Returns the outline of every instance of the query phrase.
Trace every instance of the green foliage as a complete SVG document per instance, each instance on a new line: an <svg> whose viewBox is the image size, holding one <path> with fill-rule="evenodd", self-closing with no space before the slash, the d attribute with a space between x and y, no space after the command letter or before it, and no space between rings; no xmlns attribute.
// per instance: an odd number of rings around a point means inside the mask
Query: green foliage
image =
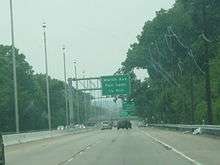
<svg viewBox="0 0 220 165"><path fill-rule="evenodd" d="M121 71L125 73L130 72L135 68L142 68L148 70L149 77L142 83L138 83L134 78L133 92L131 96L136 102L138 109L136 113L145 118L148 118L149 122L182 123L210 123L219 124L220 120L219 115L220 93L219 64L211 64L220 62L219 60L220 12L220 2L216 0L211 1L207 0L177 0L173 8L166 10L162 9L156 13L156 17L151 21L147 21L144 26L141 34L137 38L138 41L130 46L127 53L127 57L123 63ZM208 106L213 104L213 106Z"/></svg>
<svg viewBox="0 0 220 165"><path fill-rule="evenodd" d="M48 129L48 117L46 89L46 76L43 74L35 74L32 68L25 59L25 55L21 54L17 49L16 51L16 63L17 73L18 95L19 116L20 126L20 131L40 130L44 129ZM0 111L0 132L15 132L15 123L14 100L13 76L12 67L12 61L11 48L7 46L0 45ZM56 79L49 78L49 84L51 112L51 118L52 128L55 128L60 125L66 125L66 110L65 99L64 82ZM88 118L87 112L91 103L90 100L90 95L79 92L80 116L80 121L85 122ZM96 113L96 111L101 111L100 108L95 107L93 111ZM74 104L73 110L76 110L75 100L73 100ZM76 117L76 111L74 113L74 117ZM76 118L74 119L76 122Z"/></svg>
<svg viewBox="0 0 220 165"><path fill-rule="evenodd" d="M46 88L45 75L41 74L35 74L31 66L27 62L24 55L20 54L18 50L16 50L17 81L18 83L18 101L20 121L20 127L21 131L48 129L47 115L46 92ZM10 51L10 47L6 46L0 45L0 95L0 132L11 132L15 131L14 98L13 84L12 63L12 57ZM50 79L50 88L52 116L52 125L54 129L59 125L65 125L65 107L64 90L64 86L63 82L55 79Z"/></svg>

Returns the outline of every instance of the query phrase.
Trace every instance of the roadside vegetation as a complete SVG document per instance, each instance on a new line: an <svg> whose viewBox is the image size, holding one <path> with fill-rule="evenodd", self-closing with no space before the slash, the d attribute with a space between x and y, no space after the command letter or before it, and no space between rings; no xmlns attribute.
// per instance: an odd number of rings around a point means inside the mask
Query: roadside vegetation
<svg viewBox="0 0 220 165"><path fill-rule="evenodd" d="M147 69L149 77L143 82L138 81L133 75L133 92L130 99L134 99L137 107L137 113L140 117L147 118L148 122L159 123L211 124L220 124L220 34L220 0L177 0L173 7L168 10L162 9L156 13L156 17L152 20L146 22L140 35L137 36L137 42L133 43L128 50L127 57L118 71L118 73L129 73L134 75L134 68Z"/></svg>

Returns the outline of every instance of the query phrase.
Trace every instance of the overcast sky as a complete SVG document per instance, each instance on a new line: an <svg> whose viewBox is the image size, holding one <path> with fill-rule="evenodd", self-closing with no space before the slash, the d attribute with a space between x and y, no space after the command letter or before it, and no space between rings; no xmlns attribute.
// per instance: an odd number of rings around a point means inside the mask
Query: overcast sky
<svg viewBox="0 0 220 165"><path fill-rule="evenodd" d="M45 73L44 61L42 23L44 20L47 24L48 51L49 69L49 73L53 78L63 79L62 45L66 46L67 73L69 78L73 73L73 61L76 60L79 75L82 75L82 71L85 70L87 76L96 76L113 74L119 68L126 57L128 46L136 41L136 36L140 33L145 22L155 16L155 12L161 8L167 9L171 7L175 0L14 0L15 34L16 46L21 52L25 54L28 62L32 65L36 73ZM10 29L9 0L0 0L0 44L10 44Z"/></svg>

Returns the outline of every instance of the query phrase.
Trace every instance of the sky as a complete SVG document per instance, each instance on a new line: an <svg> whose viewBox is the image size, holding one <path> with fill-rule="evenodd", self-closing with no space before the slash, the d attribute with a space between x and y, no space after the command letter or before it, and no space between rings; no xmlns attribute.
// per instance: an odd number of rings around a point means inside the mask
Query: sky
<svg viewBox="0 0 220 165"><path fill-rule="evenodd" d="M42 23L46 21L47 27L47 38L48 60L49 74L51 77L63 80L63 63L62 48L64 44L66 48L66 55L67 77L73 77L73 62L76 60L78 77L82 77L82 72L85 71L85 76L93 76L112 75L119 68L126 57L126 53L130 45L136 41L136 36L141 33L143 27L145 22L152 19L155 15L155 12L162 8L166 9L171 8L175 0L13 0L14 6L14 12L15 44L21 53L25 54L27 60L33 68L36 73L45 73L45 67L43 43L43 34ZM0 0L0 44L9 45L11 40L10 31L10 23L9 0ZM147 75L146 72L138 73L143 76Z"/></svg>

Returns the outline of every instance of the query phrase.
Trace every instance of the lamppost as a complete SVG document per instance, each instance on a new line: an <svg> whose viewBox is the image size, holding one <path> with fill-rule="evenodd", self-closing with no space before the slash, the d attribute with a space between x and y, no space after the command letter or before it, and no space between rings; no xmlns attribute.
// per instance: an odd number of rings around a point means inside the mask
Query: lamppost
<svg viewBox="0 0 220 165"><path fill-rule="evenodd" d="M46 23L43 23L43 24L42 28L43 26L44 41L44 47L45 57L45 61L46 77L46 85L47 101L48 117L48 123L49 131L51 131L51 116L50 101L49 87L48 72L48 64L47 49L46 34Z"/></svg>
<svg viewBox="0 0 220 165"><path fill-rule="evenodd" d="M66 73L66 62L65 51L65 47L64 45L62 49L63 51L63 57L64 71L64 81L65 85L64 83L65 93L65 103L66 117L66 124L68 127L69 123L69 117L68 108L67 93L67 88Z"/></svg>
<svg viewBox="0 0 220 165"><path fill-rule="evenodd" d="M84 109L83 107L84 110L83 115L85 123L87 120L87 110L88 112L87 105L87 97L85 96L87 96L86 92L83 93L83 97ZM87 88L87 84L85 81L83 84L84 88ZM82 72L83 78L85 78L85 71Z"/></svg>
<svg viewBox="0 0 220 165"><path fill-rule="evenodd" d="M16 132L18 133L20 132L19 123L19 112L18 105L17 88L17 81L16 64L15 50L14 35L14 28L13 11L13 5L12 0L10 0L10 10L11 26L11 46L13 65L13 75L14 91L14 98L15 116Z"/></svg>
<svg viewBox="0 0 220 165"><path fill-rule="evenodd" d="M78 86L78 82L77 77L78 79L77 75L76 62L75 60L74 63L74 70L76 85L76 104L77 118L77 122L79 125L80 121L80 116L79 101L79 95Z"/></svg>

